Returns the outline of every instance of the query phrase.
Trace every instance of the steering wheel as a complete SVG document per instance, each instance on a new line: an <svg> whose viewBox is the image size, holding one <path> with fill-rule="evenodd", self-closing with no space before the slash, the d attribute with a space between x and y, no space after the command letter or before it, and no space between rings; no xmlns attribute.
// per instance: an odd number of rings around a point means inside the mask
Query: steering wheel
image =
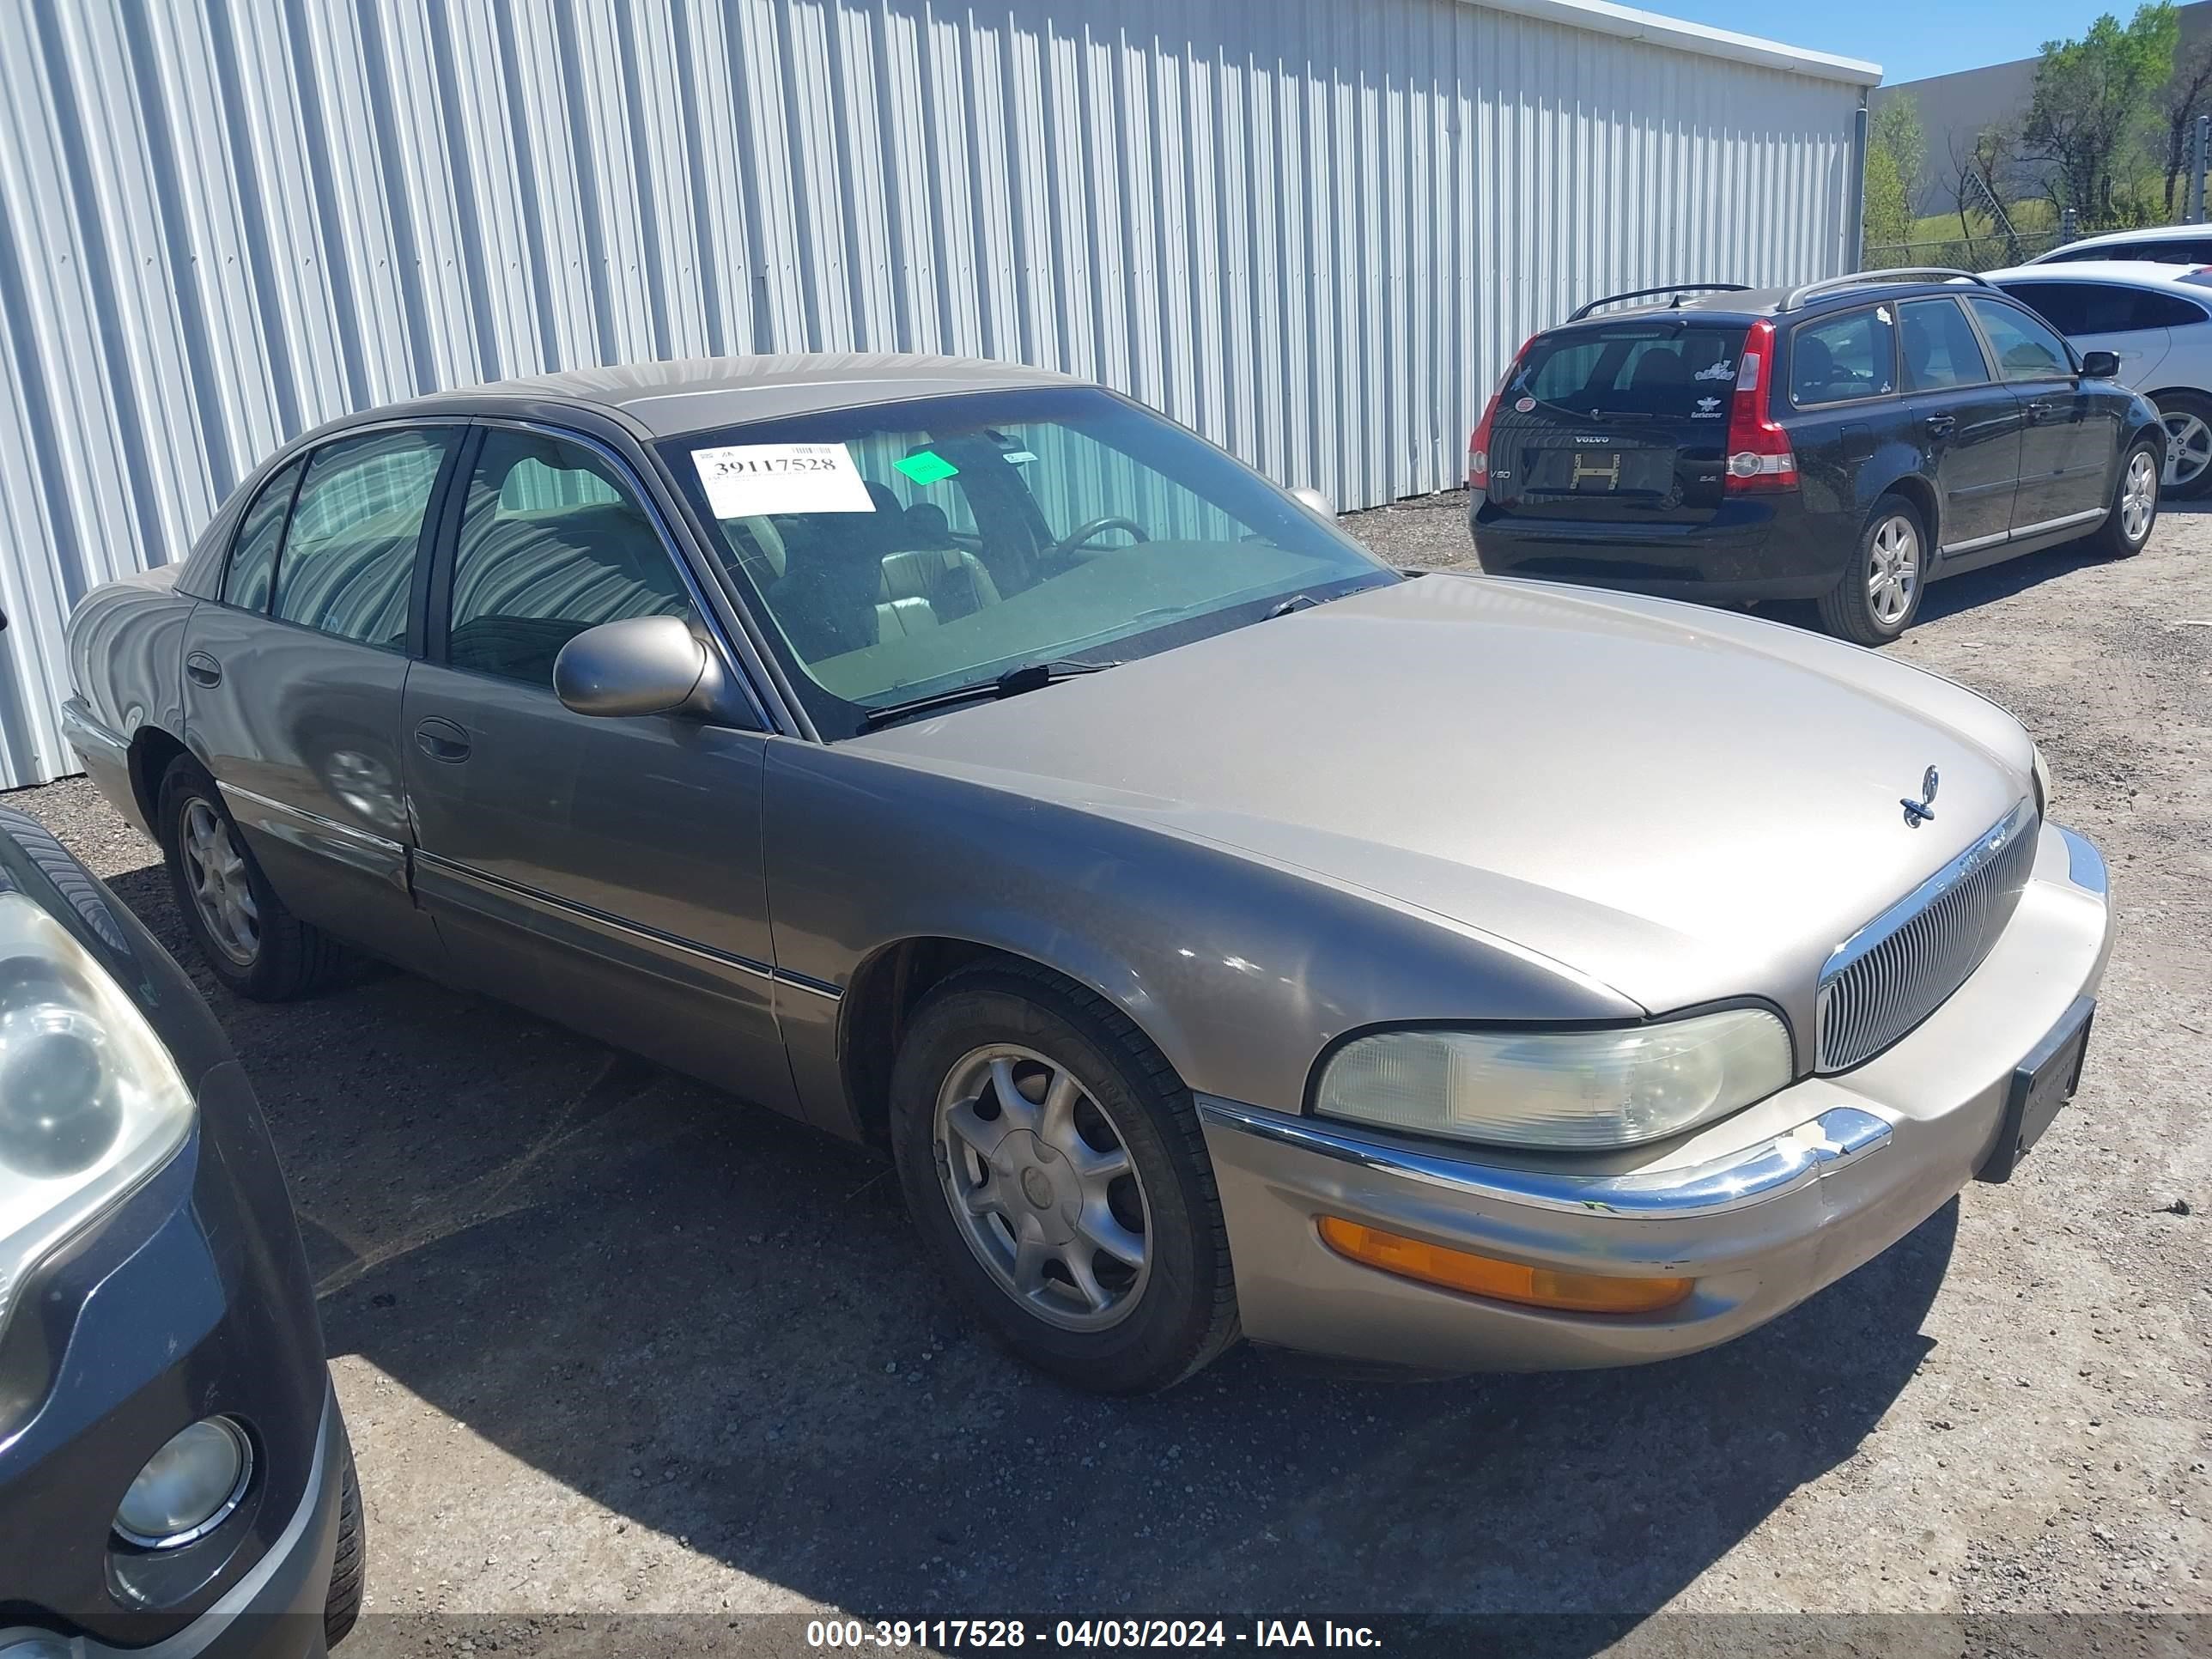
<svg viewBox="0 0 2212 1659"><path fill-rule="evenodd" d="M1128 533L1137 544L1149 541L1148 533L1142 526L1124 517L1109 516L1092 520L1054 543L1046 550L1046 557L1063 556L1081 547L1108 530L1117 529Z"/></svg>

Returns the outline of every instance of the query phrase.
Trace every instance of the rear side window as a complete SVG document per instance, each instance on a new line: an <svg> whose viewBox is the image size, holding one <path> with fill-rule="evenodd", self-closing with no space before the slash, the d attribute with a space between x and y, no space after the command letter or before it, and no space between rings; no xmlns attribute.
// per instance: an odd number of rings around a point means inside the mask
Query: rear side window
<svg viewBox="0 0 2212 1659"><path fill-rule="evenodd" d="M1576 330L1538 341L1516 386L1522 394L1575 414L1637 417L1689 418L1703 398L1725 395L1734 384L1745 330L1739 325L1642 323Z"/></svg>
<svg viewBox="0 0 2212 1659"><path fill-rule="evenodd" d="M1899 307L1903 380L1906 391L1917 392L1986 383L1992 378L1978 339L1956 301L1947 298L1906 301Z"/></svg>
<svg viewBox="0 0 2212 1659"><path fill-rule="evenodd" d="M2031 380L2070 375L2074 370L2071 358L2063 341L2033 317L2008 305L1977 296L1968 300L1996 356L2000 377L2008 380Z"/></svg>
<svg viewBox="0 0 2212 1659"><path fill-rule="evenodd" d="M488 427L468 486L453 563L447 658L450 665L550 689L556 658L569 639L599 623L649 616L695 617L688 594L649 516L611 465L586 447L535 433Z"/></svg>
<svg viewBox="0 0 2212 1659"><path fill-rule="evenodd" d="M276 574L275 613L279 618L385 650L405 650L409 597L425 517L450 439L447 432L380 431L325 445L310 459L284 542Z"/></svg>
<svg viewBox="0 0 2212 1659"><path fill-rule="evenodd" d="M222 603L255 612L266 612L279 545L303 462L295 459L270 478L248 507L233 544L221 592Z"/></svg>
<svg viewBox="0 0 2212 1659"><path fill-rule="evenodd" d="M1791 404L1802 407L1873 398L1893 392L1896 387L1895 330L1891 308L1883 304L1798 325L1790 339L1790 392Z"/></svg>
<svg viewBox="0 0 2212 1659"><path fill-rule="evenodd" d="M2185 299L2118 283L2087 282L2068 283L2021 282L2000 284L2011 297L2031 308L2062 333L2071 335L2118 334L2203 322L2205 311Z"/></svg>

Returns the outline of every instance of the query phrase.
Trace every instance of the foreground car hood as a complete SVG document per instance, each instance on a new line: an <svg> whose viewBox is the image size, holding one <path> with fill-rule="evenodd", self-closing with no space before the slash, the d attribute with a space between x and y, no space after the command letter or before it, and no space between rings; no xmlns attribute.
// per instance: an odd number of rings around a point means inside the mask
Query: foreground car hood
<svg viewBox="0 0 2212 1659"><path fill-rule="evenodd" d="M1802 1010L1820 964L1842 939L1972 842L2031 790L2032 749L2016 721L1964 689L1896 661L1782 625L1677 605L1551 585L1437 574L1370 592L1000 702L970 706L855 740L856 748L1212 842L1411 905L1550 957L1656 1012L1720 997L1762 994ZM1942 774L1934 821L1910 828L1901 807L1931 765Z"/></svg>

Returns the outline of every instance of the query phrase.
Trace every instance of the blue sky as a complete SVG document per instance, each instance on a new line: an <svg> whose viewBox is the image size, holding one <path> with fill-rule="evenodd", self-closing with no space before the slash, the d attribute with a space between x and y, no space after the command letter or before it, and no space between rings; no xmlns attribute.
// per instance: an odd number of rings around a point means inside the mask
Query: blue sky
<svg viewBox="0 0 2212 1659"><path fill-rule="evenodd" d="M2043 40L2079 35L2099 14L2109 10L2125 19L2135 11L2134 0L2005 0L2001 5L1990 0L1856 0L1814 7L1780 7L1743 0L1624 0L1647 10L1881 64L1888 84L2035 55Z"/></svg>

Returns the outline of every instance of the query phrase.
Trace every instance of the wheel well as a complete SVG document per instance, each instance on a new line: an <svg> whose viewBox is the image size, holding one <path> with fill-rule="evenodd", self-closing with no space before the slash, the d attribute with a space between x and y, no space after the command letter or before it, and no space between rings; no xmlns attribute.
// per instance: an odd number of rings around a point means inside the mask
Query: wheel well
<svg viewBox="0 0 2212 1659"><path fill-rule="evenodd" d="M2195 388L2185 386L2174 386L2142 394L2163 411L2163 400L2179 398L2191 399L2201 404L2210 401L2203 392Z"/></svg>
<svg viewBox="0 0 2212 1659"><path fill-rule="evenodd" d="M1045 967L1031 958L971 941L946 937L917 937L884 946L862 963L850 979L841 1005L838 1048L842 1080L863 1137L874 1145L889 1144L890 1078L896 1048L913 1010L930 990L952 974L975 963L990 960Z"/></svg>
<svg viewBox="0 0 2212 1659"><path fill-rule="evenodd" d="M1924 478L1908 473L1893 481L1886 493L1895 494L1909 501L1921 514L1930 548L1940 546L1939 505L1936 493Z"/></svg>
<svg viewBox="0 0 2212 1659"><path fill-rule="evenodd" d="M158 841L161 834L158 820L159 795L162 779L176 758L190 754L185 744L173 735L158 727L142 727L132 738L129 753L129 774L134 797L144 823Z"/></svg>

